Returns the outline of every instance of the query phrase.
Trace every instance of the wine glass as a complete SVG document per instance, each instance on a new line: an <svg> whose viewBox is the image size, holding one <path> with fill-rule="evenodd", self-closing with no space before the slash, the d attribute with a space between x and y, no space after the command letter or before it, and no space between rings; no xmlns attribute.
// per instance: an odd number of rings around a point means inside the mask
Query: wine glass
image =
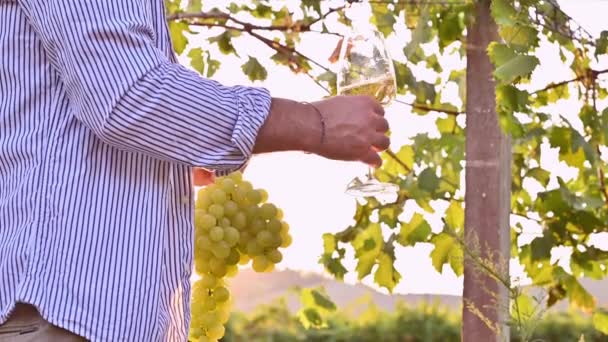
<svg viewBox="0 0 608 342"><path fill-rule="evenodd" d="M384 106L389 104L396 98L396 81L395 72L392 61L381 33L372 29L357 29L342 40L339 58L339 69L337 75L337 93L343 95L366 95L371 96ZM399 190L399 186L395 184L379 182L373 175L373 169L369 167L366 179L359 177L352 180L347 186L346 193L359 197L374 197L382 195L396 195Z"/></svg>

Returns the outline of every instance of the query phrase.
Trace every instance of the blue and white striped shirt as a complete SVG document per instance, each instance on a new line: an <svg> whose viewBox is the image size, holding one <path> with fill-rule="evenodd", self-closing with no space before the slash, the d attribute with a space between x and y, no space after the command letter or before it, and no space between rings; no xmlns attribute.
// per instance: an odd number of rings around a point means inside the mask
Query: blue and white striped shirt
<svg viewBox="0 0 608 342"><path fill-rule="evenodd" d="M49 322L94 341L183 341L187 340L192 254L192 234L193 192L191 182L191 167L198 166L225 173L241 167L250 159L256 135L268 114L271 98L266 89L240 86L229 87L206 79L178 64L173 53L162 0L0 0L0 325L7 319L16 302L33 303Z"/></svg>

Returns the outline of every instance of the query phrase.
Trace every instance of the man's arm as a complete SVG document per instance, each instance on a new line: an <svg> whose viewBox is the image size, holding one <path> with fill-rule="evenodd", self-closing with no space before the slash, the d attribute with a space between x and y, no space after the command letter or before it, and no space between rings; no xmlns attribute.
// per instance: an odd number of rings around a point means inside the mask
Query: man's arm
<svg viewBox="0 0 608 342"><path fill-rule="evenodd" d="M258 153L293 150L312 152L333 159L358 160L377 165L379 158L375 150L386 148L388 141L384 134L386 121L377 114L382 114L376 103L366 98L336 98L310 105L284 99L272 99L265 89L238 86L228 87L202 77L198 74L170 61L155 46L156 33L149 23L148 3L141 0L18 0L21 7L36 31L69 97L71 113L105 142L123 149L145 153L153 157L226 173L243 166L254 151ZM320 145L321 117L326 121L326 140Z"/></svg>

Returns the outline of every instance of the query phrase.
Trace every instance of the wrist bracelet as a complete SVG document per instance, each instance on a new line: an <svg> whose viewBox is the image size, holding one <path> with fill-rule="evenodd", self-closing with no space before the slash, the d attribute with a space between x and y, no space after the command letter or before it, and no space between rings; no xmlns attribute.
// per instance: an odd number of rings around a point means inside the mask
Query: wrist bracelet
<svg viewBox="0 0 608 342"><path fill-rule="evenodd" d="M321 134L320 145L318 146L322 146L324 144L325 138L325 133L326 129L325 126L325 122L324 117L321 112L314 104L308 102L304 102L302 103L307 104L314 108L314 109L318 114L320 119L321 125Z"/></svg>

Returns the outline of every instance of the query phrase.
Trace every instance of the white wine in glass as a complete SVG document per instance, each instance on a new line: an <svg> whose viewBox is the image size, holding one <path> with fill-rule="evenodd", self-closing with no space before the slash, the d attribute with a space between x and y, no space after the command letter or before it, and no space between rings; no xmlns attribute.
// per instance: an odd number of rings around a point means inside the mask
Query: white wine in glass
<svg viewBox="0 0 608 342"><path fill-rule="evenodd" d="M340 51L339 61L340 65L337 77L338 95L365 95L373 97L384 106L389 104L396 98L396 80L394 67L383 38L378 31L371 30L367 31L357 31L344 38ZM373 175L373 171L370 166L366 179L356 178L349 183L346 192L357 197L373 197L383 195L396 195L400 189L396 184L379 182Z"/></svg>

